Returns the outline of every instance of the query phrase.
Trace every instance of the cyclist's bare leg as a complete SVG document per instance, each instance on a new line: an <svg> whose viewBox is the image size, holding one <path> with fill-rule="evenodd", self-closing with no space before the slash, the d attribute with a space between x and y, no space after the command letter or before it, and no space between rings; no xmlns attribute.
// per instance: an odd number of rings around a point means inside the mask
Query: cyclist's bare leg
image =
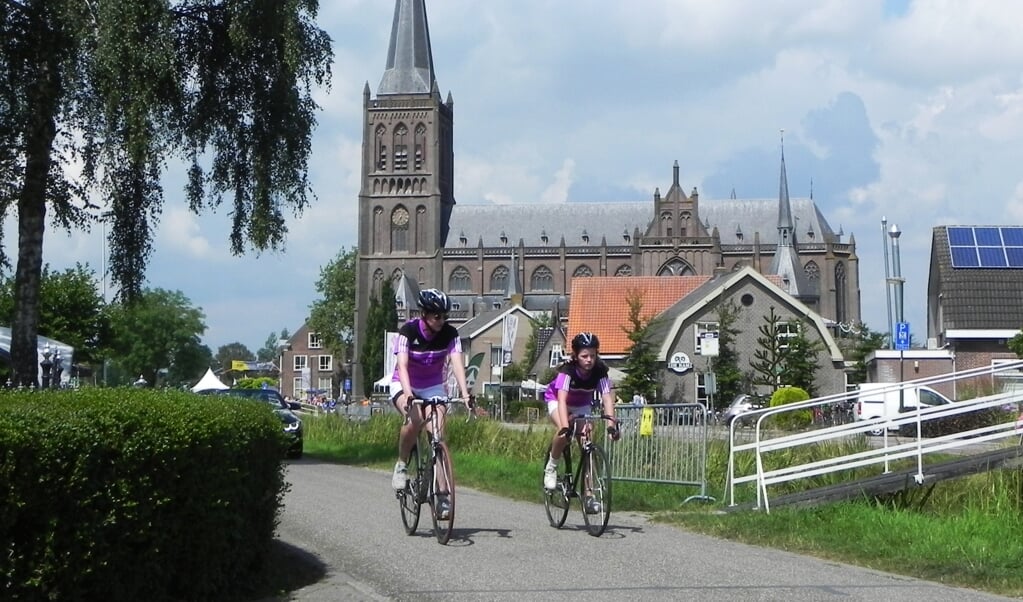
<svg viewBox="0 0 1023 602"><path fill-rule="evenodd" d="M549 416L556 429L552 440L551 449L551 457L556 460L560 459L563 452L568 442L567 438L560 436L561 430L568 427L568 423L563 424L559 421L558 412L556 411Z"/></svg>
<svg viewBox="0 0 1023 602"><path fill-rule="evenodd" d="M410 411L406 403L396 400L395 405L398 411L406 418L400 430L399 441L399 460L402 462L407 462L411 449L414 445L418 434L425 423L420 410L414 407Z"/></svg>

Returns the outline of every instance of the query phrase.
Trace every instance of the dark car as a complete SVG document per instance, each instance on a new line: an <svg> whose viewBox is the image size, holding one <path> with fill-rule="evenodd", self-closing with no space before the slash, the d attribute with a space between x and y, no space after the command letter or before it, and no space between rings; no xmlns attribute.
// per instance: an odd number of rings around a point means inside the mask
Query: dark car
<svg viewBox="0 0 1023 602"><path fill-rule="evenodd" d="M252 389L230 388L232 389L201 391L200 394L211 395L225 395L244 398L263 402L268 404L281 420L284 432L291 439L291 444L288 450L288 458L302 458L304 445L302 422L278 391L271 389Z"/></svg>

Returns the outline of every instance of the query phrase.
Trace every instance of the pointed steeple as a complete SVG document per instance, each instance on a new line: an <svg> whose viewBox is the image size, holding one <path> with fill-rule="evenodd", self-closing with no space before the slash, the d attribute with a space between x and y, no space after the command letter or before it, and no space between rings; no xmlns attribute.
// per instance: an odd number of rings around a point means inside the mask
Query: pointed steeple
<svg viewBox="0 0 1023 602"><path fill-rule="evenodd" d="M795 241L793 240L794 228L787 182L787 176L784 155L784 140L783 136L784 130L782 130L781 149L780 184L779 195L779 215L777 228L779 233L779 245L792 246Z"/></svg>
<svg viewBox="0 0 1023 602"><path fill-rule="evenodd" d="M382 79L377 91L377 95L398 94L426 94L436 91L436 86L425 4L425 0L396 0L394 16L386 66Z"/></svg>
<svg viewBox="0 0 1023 602"><path fill-rule="evenodd" d="M798 298L805 298L813 293L799 257L795 244L795 231L793 217L791 211L784 155L784 142L782 129L782 140L779 196L778 241L776 250L770 266L770 273L779 276L783 282L783 288L791 295Z"/></svg>

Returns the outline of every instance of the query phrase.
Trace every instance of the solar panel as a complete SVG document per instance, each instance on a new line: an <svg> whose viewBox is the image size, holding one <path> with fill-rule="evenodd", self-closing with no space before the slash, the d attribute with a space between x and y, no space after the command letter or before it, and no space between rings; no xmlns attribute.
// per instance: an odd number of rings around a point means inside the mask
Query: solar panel
<svg viewBox="0 0 1023 602"><path fill-rule="evenodd" d="M978 227L948 227L947 232L952 263L953 268L1023 268L1023 227L976 226Z"/></svg>

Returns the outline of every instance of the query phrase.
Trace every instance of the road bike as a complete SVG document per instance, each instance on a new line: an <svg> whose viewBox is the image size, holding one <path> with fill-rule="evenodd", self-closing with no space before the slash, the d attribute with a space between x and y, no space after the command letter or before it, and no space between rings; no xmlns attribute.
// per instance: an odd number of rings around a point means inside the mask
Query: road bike
<svg viewBox="0 0 1023 602"><path fill-rule="evenodd" d="M546 513L552 527L560 529L564 524L568 514L572 498L578 498L581 503L584 521L589 534L598 538L605 530L610 516L612 503L611 482L612 478L609 460L603 448L592 439L594 423L599 420L615 421L609 415L571 415L567 436L569 440L557 465L557 487L552 490L545 489L541 483ZM579 460L575 465L572 461L573 441L577 441ZM544 468L552 450L549 445L542 461Z"/></svg>
<svg viewBox="0 0 1023 602"><path fill-rule="evenodd" d="M411 400L409 408L419 405L428 423L426 429L420 430L407 462L408 477L405 489L395 490L406 534L413 535L417 529L422 505L429 504L434 534L441 545L448 543L453 531L455 512L455 483L449 449L441 434L440 422L441 416L440 408L446 408L449 403L461 400L440 397ZM473 416L471 409L469 419Z"/></svg>

